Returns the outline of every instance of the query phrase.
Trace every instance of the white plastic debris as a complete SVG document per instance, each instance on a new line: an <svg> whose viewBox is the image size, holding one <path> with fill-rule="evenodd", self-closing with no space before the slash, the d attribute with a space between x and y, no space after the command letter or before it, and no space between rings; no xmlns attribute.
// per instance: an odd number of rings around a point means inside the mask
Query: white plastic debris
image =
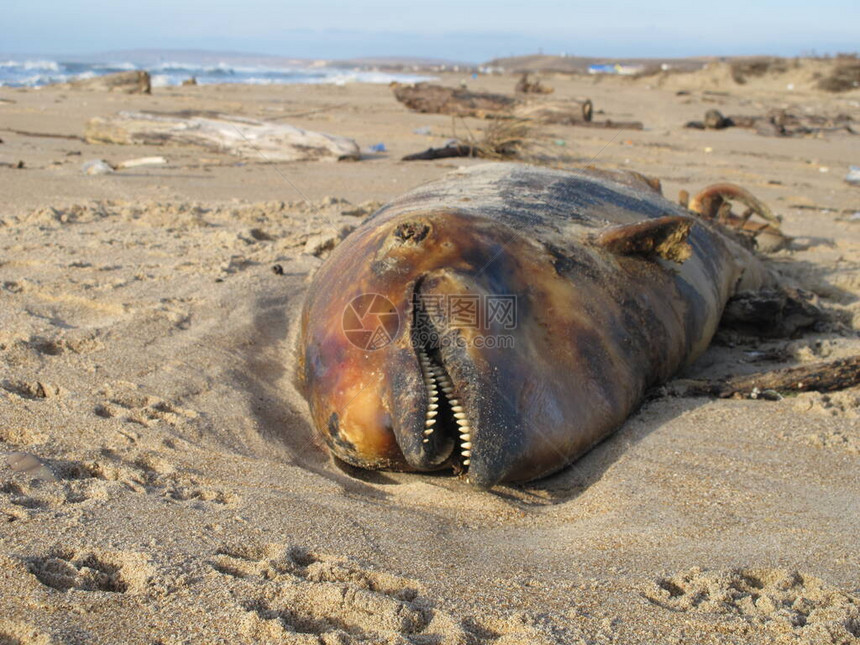
<svg viewBox="0 0 860 645"><path fill-rule="evenodd" d="M166 158L159 156L152 156L150 157L137 158L121 162L116 167L118 170L143 166L167 164Z"/></svg>
<svg viewBox="0 0 860 645"><path fill-rule="evenodd" d="M88 175L98 175L109 174L115 172L115 168L110 164L104 160L100 159L92 160L85 162L82 166L82 171Z"/></svg>

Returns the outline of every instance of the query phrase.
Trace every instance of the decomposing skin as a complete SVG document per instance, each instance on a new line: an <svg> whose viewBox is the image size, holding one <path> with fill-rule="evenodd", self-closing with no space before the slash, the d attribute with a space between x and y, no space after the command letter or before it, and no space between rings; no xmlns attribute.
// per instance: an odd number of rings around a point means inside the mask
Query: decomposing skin
<svg viewBox="0 0 860 645"><path fill-rule="evenodd" d="M514 164L489 164L460 171L414 190L386 205L336 247L313 281L302 313L297 377L319 433L336 457L358 467L409 471L454 470L479 487L530 480L558 471L616 429L639 404L647 387L666 379L701 354L714 334L726 301L735 291L765 287L770 276L749 252L719 232L718 226L663 198L657 186L636 174L587 169L565 172ZM344 311L361 294L379 294L367 316L347 328L385 319L393 337L364 350L344 334ZM495 316L488 304L516 302L514 316ZM456 303L477 302L477 320L461 316Z"/></svg>

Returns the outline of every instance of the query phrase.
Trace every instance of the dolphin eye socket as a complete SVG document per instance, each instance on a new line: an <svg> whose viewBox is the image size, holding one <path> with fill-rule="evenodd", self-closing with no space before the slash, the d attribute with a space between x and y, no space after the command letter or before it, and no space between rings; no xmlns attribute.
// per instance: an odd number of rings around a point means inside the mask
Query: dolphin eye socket
<svg viewBox="0 0 860 645"><path fill-rule="evenodd" d="M420 222L411 221L402 223L397 226L393 234L397 238L404 243L412 243L417 244L427 237L431 229L428 224Z"/></svg>

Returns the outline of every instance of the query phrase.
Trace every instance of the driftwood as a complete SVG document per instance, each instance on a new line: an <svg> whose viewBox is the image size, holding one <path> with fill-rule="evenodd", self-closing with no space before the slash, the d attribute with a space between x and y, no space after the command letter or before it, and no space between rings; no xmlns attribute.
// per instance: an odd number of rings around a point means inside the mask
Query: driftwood
<svg viewBox="0 0 860 645"><path fill-rule="evenodd" d="M820 115L798 115L779 109L770 111L764 115L734 115L724 116L718 110L712 109L707 111L702 121L691 121L685 124L685 128L698 129L722 129L733 127L753 129L762 136L796 136L826 132L842 131L852 134L857 134L851 127L853 120L849 115L841 114L834 117L828 117Z"/></svg>
<svg viewBox="0 0 860 645"><path fill-rule="evenodd" d="M401 161L432 160L445 158L464 157L476 157L480 156L477 147L464 144L455 144L437 148L429 148L421 152L403 156Z"/></svg>
<svg viewBox="0 0 860 645"><path fill-rule="evenodd" d="M357 160L361 156L356 141L348 138L300 129L296 127L222 115L213 118L206 116L169 116L138 112L121 112L113 117L91 119L86 126L85 140L90 143L139 144L147 145L182 144L197 145L243 157L271 161L324 160Z"/></svg>
<svg viewBox="0 0 860 645"><path fill-rule="evenodd" d="M643 130L644 126L642 122L636 121L615 121L609 119L602 121L583 121L569 124L579 127L624 130Z"/></svg>
<svg viewBox="0 0 860 645"><path fill-rule="evenodd" d="M7 131L22 136L45 138L55 138L62 139L83 141L83 138L77 135L71 135L51 133L36 132L19 130L11 128L2 128L3 131Z"/></svg>
<svg viewBox="0 0 860 645"><path fill-rule="evenodd" d="M420 83L413 85L393 84L395 98L410 109L416 112L445 114L457 116L472 116L482 118L496 118L510 116L512 110L517 103L516 99L505 95L471 91L460 88L451 88L425 83Z"/></svg>
<svg viewBox="0 0 860 645"><path fill-rule="evenodd" d="M723 380L687 380L669 384L668 388L671 393L677 396L716 396L720 398L740 397L757 398L779 398L783 394L809 391L826 392L841 390L860 385L860 355L833 361L780 369L744 376L733 377Z"/></svg>
<svg viewBox="0 0 860 645"><path fill-rule="evenodd" d="M452 88L423 83L412 85L394 84L394 94L397 100L412 110L424 113L433 113L484 118L517 118L548 124L581 125L588 127L625 127L625 129L642 129L642 123L614 123L609 121L587 125L592 122L593 108L592 102L588 99L547 102L543 101L535 101L498 94L475 92L460 88Z"/></svg>
<svg viewBox="0 0 860 645"><path fill-rule="evenodd" d="M546 124L580 125L584 122L592 122L593 106L589 98L581 101L547 102L520 104L512 111L516 117L535 121Z"/></svg>
<svg viewBox="0 0 860 645"><path fill-rule="evenodd" d="M141 70L130 71L114 73L96 77L72 81L63 85L71 89L78 89L117 92L121 92L129 94L151 94L151 80L148 72Z"/></svg>

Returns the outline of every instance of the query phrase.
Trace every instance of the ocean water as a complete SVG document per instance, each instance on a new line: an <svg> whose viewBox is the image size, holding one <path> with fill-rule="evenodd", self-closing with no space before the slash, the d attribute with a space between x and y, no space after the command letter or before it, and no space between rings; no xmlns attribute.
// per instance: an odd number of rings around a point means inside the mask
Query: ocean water
<svg viewBox="0 0 860 645"><path fill-rule="evenodd" d="M239 65L226 62L211 64L166 61L155 64L139 64L128 62L103 63L65 62L48 59L34 59L28 60L0 59L0 86L17 87L40 87L45 85L95 77L111 73L141 69L150 71L153 87L175 86L192 77L200 84L236 83L241 84L318 84L375 83L386 84L392 81L413 82L428 80L428 76L313 64L305 66L289 66Z"/></svg>

